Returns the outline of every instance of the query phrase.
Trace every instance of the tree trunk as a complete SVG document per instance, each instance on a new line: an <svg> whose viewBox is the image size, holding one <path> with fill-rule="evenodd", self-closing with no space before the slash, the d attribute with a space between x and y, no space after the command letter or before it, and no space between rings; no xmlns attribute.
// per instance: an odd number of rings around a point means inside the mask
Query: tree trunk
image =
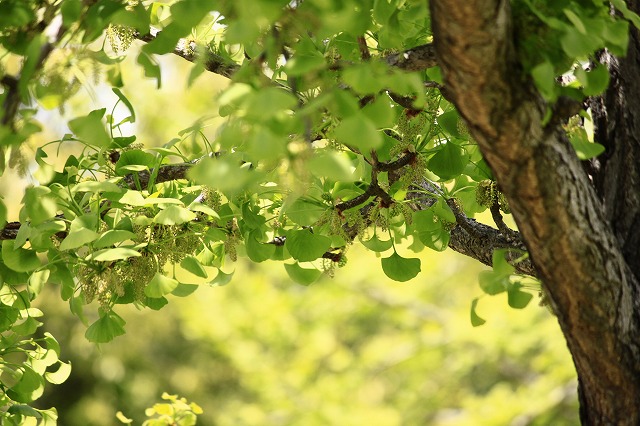
<svg viewBox="0 0 640 426"><path fill-rule="evenodd" d="M637 232L638 212L638 149L636 116L640 108L626 103L625 95L640 103L638 88L637 37L631 41L632 56L620 63L617 85L610 90L599 105L601 111L608 112L598 123L598 137L604 130L607 137L607 157L593 183L566 138L557 119L543 126L543 116L547 107L531 83L521 72L513 41L509 0L431 0L431 6L434 38L438 59L443 71L447 96L455 104L481 149L507 199L544 288L556 313L578 373L582 423L592 425L619 424L640 425L640 342L639 293L636 264L640 263L638 256Z"/></svg>

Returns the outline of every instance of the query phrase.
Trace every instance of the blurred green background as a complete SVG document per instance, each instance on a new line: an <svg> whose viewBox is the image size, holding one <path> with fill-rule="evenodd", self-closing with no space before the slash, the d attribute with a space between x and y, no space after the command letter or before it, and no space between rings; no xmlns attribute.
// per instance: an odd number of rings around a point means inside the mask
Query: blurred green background
<svg viewBox="0 0 640 426"><path fill-rule="evenodd" d="M174 298L160 311L138 311L131 307L115 308L127 322L127 334L99 347L84 340L85 326L70 313L54 285L39 300L46 327L62 343L62 359L73 361L72 375L64 385L48 387L39 407L57 406L61 425L115 425L117 410L139 423L144 419L144 409L159 401L163 391L183 396L204 408L198 425L572 425L578 423L575 371L555 318L546 309L533 303L521 312L509 308L505 297L481 298L477 311L488 323L472 329L469 318L470 301L481 294L476 276L484 267L453 252L422 252L422 273L413 282L399 283L385 278L375 254L354 246L348 253L348 265L308 288L291 283L281 264L267 262L256 266L239 260L232 282L224 287L201 286L196 293L184 299ZM203 115L216 114L214 96L227 82L215 76L202 75L190 89L185 88L189 65L171 58L163 58L163 87L158 90L128 59L123 65L124 91L137 109L136 135L147 146L163 145ZM89 109L113 106L116 97L102 84L78 92L65 112L51 111L41 117L48 131L32 142L33 146L62 137L67 119ZM10 173L1 178L0 190L8 204L20 200L22 187L36 181ZM10 219L17 220L18 204L12 205ZM188 150L197 151L197 143L185 141ZM33 153L26 148L22 155L29 160ZM214 136L216 120L206 132ZM74 150L65 146L62 156Z"/></svg>

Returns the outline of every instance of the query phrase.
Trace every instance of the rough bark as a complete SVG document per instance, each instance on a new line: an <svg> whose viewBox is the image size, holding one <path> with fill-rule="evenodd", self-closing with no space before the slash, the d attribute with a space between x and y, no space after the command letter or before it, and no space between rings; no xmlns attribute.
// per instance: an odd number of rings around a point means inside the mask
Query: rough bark
<svg viewBox="0 0 640 426"><path fill-rule="evenodd" d="M610 221L612 217L598 195L561 129L554 125L542 126L546 106L529 81L520 76L517 52L514 48L510 8L508 0L432 0L431 6L434 38L438 60L442 68L448 95L466 121L507 198L532 259L556 313L578 373L582 420L584 424L640 424L640 412L637 405L640 400L640 342L637 299L638 283L631 268L625 260L624 239L617 238ZM612 189L619 191L617 181Z"/></svg>

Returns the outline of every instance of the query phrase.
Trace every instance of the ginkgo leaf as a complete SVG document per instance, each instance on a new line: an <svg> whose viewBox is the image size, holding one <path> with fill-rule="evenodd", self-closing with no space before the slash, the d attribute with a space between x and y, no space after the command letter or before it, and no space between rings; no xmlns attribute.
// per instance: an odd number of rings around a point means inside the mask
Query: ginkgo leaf
<svg viewBox="0 0 640 426"><path fill-rule="evenodd" d="M417 276L421 269L421 261L417 258L403 258L395 252L389 257L381 259L382 267L383 270L386 275L393 280L402 282L407 281Z"/></svg>
<svg viewBox="0 0 640 426"><path fill-rule="evenodd" d="M144 291L145 295L151 298L158 298L170 293L180 284L177 280L167 277L159 273L156 273L149 283L146 286Z"/></svg>

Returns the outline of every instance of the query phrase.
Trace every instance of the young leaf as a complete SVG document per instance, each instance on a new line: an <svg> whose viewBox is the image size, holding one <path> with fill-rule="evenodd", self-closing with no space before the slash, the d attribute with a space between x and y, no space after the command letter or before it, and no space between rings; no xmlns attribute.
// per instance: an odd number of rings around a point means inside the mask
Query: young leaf
<svg viewBox="0 0 640 426"><path fill-rule="evenodd" d="M533 298L533 295L527 292L524 292L520 290L519 286L514 286L508 293L508 303L512 308L517 309L522 309L526 307Z"/></svg>
<svg viewBox="0 0 640 426"><path fill-rule="evenodd" d="M259 263L269 259L274 255L276 247L275 245L271 244L262 243L257 240L256 236L261 234L260 231L254 230L249 234L245 240L245 245L247 256L253 261Z"/></svg>
<svg viewBox="0 0 640 426"><path fill-rule="evenodd" d="M459 175L463 171L467 164L469 159L469 156L463 148L451 142L446 142L448 143L441 144L438 150L428 162L428 167L432 172L436 174L444 181L452 179Z"/></svg>
<svg viewBox="0 0 640 426"><path fill-rule="evenodd" d="M321 270L313 269L309 269L300 267L298 263L292 264L288 264L284 263L285 269L290 278L297 283L306 286L311 284L317 280L322 274Z"/></svg>
<svg viewBox="0 0 640 426"><path fill-rule="evenodd" d="M380 240L375 233L370 239L362 242L363 245L370 250L376 252L383 252L393 247L393 242L391 239L384 241Z"/></svg>
<svg viewBox="0 0 640 426"><path fill-rule="evenodd" d="M377 131L376 127L362 112L343 120L335 129L335 136L340 142L357 149L366 154L382 145L383 139L381 133Z"/></svg>
<svg viewBox="0 0 640 426"><path fill-rule="evenodd" d="M153 222L164 225L178 225L187 222L192 221L196 217L195 213L183 207L174 205L170 205L160 212L153 218Z"/></svg>
<svg viewBox="0 0 640 426"><path fill-rule="evenodd" d="M301 262L312 261L322 256L331 246L331 239L327 237L315 234L306 228L302 230L292 231L288 233L285 245L287 249L293 258Z"/></svg>
<svg viewBox="0 0 640 426"><path fill-rule="evenodd" d="M14 249L14 242L10 240L6 240L2 242L2 261L7 267L17 272L30 272L41 266L40 261L34 251L21 248Z"/></svg>
<svg viewBox="0 0 640 426"><path fill-rule="evenodd" d="M218 270L218 274L216 275L215 279L208 283L212 286L224 286L228 284L231 280L234 274L234 272L232 272L228 274L223 272L222 270Z"/></svg>
<svg viewBox="0 0 640 426"><path fill-rule="evenodd" d="M207 278L208 276L207 272L205 271L203 267L200 263L195 257L191 256L186 256L179 265L189 272L199 277L203 278Z"/></svg>
<svg viewBox="0 0 640 426"><path fill-rule="evenodd" d="M130 257L138 257L142 255L137 251L132 249L119 247L120 248L112 248L99 250L87 256L85 260L91 260L98 261L109 262L117 260L126 259Z"/></svg>
<svg viewBox="0 0 640 426"><path fill-rule="evenodd" d="M100 146L107 146L111 139L104 126L102 119L107 109L103 108L104 109L94 110L84 117L80 117L70 120L68 124L70 129L73 131L78 138L88 144Z"/></svg>
<svg viewBox="0 0 640 426"><path fill-rule="evenodd" d="M77 248L87 244L99 238L100 234L96 232L86 228L81 228L75 231L70 232L60 245L60 250L69 250Z"/></svg>
<svg viewBox="0 0 640 426"><path fill-rule="evenodd" d="M106 343L112 340L116 337L125 334L124 325L127 323L118 315L114 311L109 311L101 314L101 317L88 328L85 333L85 337L90 341L96 343Z"/></svg>
<svg viewBox="0 0 640 426"><path fill-rule="evenodd" d="M199 286L194 284L187 284L181 283L170 293L173 295L179 297L185 297L191 294L197 290Z"/></svg>
<svg viewBox="0 0 640 426"><path fill-rule="evenodd" d="M94 248L103 248L112 246L115 244L130 240L133 240L136 236L134 233L126 230L118 230L112 229L103 233L93 244Z"/></svg>
<svg viewBox="0 0 640 426"><path fill-rule="evenodd" d="M476 311L478 300L480 299L476 298L472 300L470 312L470 317L471 323L473 327L477 327L482 325L487 322L484 319L477 315Z"/></svg>
<svg viewBox="0 0 640 426"><path fill-rule="evenodd" d="M178 281L171 278L165 276L159 273L156 273L149 283L146 286L144 291L145 295L151 298L159 298L165 295L170 293L178 287L179 283Z"/></svg>
<svg viewBox="0 0 640 426"><path fill-rule="evenodd" d="M71 363L65 363L59 360L59 368L54 372L45 372L44 376L47 381L53 384L60 384L67 380L70 375L71 371Z"/></svg>
<svg viewBox="0 0 640 426"><path fill-rule="evenodd" d="M382 267L383 270L386 275L393 280L402 282L407 281L417 276L421 269L421 261L417 258L403 258L395 252L389 257L381 259Z"/></svg>

